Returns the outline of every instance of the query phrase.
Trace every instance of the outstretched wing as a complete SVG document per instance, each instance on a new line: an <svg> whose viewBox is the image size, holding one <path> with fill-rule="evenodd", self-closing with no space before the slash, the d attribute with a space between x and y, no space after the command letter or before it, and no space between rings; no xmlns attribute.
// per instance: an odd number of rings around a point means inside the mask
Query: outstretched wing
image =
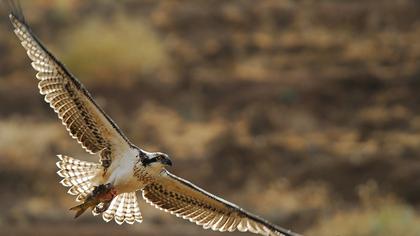
<svg viewBox="0 0 420 236"><path fill-rule="evenodd" d="M37 72L36 77L39 81L38 86L41 94L45 96L45 101L50 104L69 132L71 136L79 142L85 150L92 154L100 152L102 164L107 167L111 162L112 158L111 153L118 153L128 149L131 144L114 122L112 121L94 101L89 93L84 87L41 43L32 32L30 28L25 21L22 13L19 8L13 7L12 13L9 16L14 27L14 31L32 61L32 66Z"/></svg>
<svg viewBox="0 0 420 236"><path fill-rule="evenodd" d="M263 219L248 212L229 202L211 194L201 189L189 182L170 173L166 170L161 176L152 183L146 186L143 190L143 196L147 202L162 210L183 218L202 226L203 228L221 231L248 231L259 234L269 236L295 236L299 235L290 231L274 225Z"/></svg>

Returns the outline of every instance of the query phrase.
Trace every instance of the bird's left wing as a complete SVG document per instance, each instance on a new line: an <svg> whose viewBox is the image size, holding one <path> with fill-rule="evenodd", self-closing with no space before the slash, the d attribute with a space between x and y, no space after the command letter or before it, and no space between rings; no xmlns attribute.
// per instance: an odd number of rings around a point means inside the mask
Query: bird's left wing
<svg viewBox="0 0 420 236"><path fill-rule="evenodd" d="M248 231L259 234L269 236L295 236L299 235L290 231L270 223L263 219L246 211L231 203L207 192L187 181L172 174L165 170L155 181L148 185L143 190L143 196L147 202L162 210L183 218L202 226L207 229L222 231Z"/></svg>
<svg viewBox="0 0 420 236"><path fill-rule="evenodd" d="M130 147L130 143L114 122L109 118L95 102L89 93L84 87L41 43L31 31L25 20L21 11L16 5L12 4L12 12L9 16L14 28L14 32L20 40L22 45L26 50L29 57L32 61L32 67L38 72L36 76L39 81L38 86L41 94L45 96L45 100L52 107L68 130L71 136L79 142L85 150L92 154L100 152L102 164L107 167L113 159L111 153L123 152Z"/></svg>

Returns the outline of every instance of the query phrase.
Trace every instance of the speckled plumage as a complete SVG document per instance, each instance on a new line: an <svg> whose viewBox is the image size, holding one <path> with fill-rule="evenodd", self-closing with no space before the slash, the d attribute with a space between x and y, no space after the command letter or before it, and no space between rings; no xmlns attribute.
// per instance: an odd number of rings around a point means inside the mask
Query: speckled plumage
<svg viewBox="0 0 420 236"><path fill-rule="evenodd" d="M221 231L230 231L241 230L268 236L281 235L291 236L297 234L272 224L265 220L252 214L225 200L213 195L182 179L168 172L164 167L171 164L168 155L161 153L150 153L134 146L111 119L103 111L95 102L90 94L78 80L47 50L35 36L25 21L21 10L12 3L12 12L10 17L15 33L18 37L32 62L32 67L37 71L38 87L46 102L51 106L73 138L77 140L88 153L100 155L100 163L93 163L79 160L59 154L57 165L60 170L56 173L64 179L60 183L69 188L68 193L77 196L76 201L85 201L92 193L97 186L109 184L117 194L109 202L103 212L99 211L106 203L101 201L92 212L95 216L102 213L103 219L108 222L114 219L117 224L127 223L132 224L143 220L137 201L136 191L140 190L144 199L153 206L200 225L204 228Z"/></svg>

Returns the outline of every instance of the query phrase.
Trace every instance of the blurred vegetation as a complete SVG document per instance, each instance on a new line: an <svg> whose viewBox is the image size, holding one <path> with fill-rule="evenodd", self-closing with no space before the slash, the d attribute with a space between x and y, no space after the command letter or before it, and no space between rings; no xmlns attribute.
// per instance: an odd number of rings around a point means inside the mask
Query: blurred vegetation
<svg viewBox="0 0 420 236"><path fill-rule="evenodd" d="M252 0L219 1L213 0L179 1L40 0L22 2L27 18L34 31L52 52L87 86L98 102L135 143L147 150L168 152L176 162L171 171L268 219L275 223L306 235L420 235L420 113L418 106L420 99L420 4L414 0L321 1L305 0L262 0L257 3ZM13 34L5 11L0 20L0 181L3 191L0 197L0 235L27 235L35 230L44 235L101 235L105 234L150 235L223 235L215 232L205 232L198 227L141 204L145 221L139 225L116 227L90 215L74 221L67 209L75 204L59 183L55 171L56 154L65 154L87 160L92 160L68 135L37 91L35 76L28 59Z"/></svg>
<svg viewBox="0 0 420 236"><path fill-rule="evenodd" d="M162 44L152 30L138 20L126 17L122 14L113 16L105 21L100 18L90 20L87 24L81 25L76 25L64 35L60 43L63 56L63 61L66 61L68 67L73 69L79 73L82 78L87 78L84 81L87 85L96 83L100 80L101 84L111 86L117 84L120 86L133 84L136 79L141 79L143 74L153 73L164 65L167 58ZM96 37L100 34L100 38ZM77 44L73 43L77 40Z"/></svg>
<svg viewBox="0 0 420 236"><path fill-rule="evenodd" d="M412 208L398 201L394 198L390 196L380 196L377 191L377 186L374 182L370 182L360 187L359 193L362 203L361 207L336 214L331 217L320 222L318 226L308 232L308 235L339 235L343 236L350 235L374 236L387 235L417 235L420 231L420 226L418 223L420 219L415 213Z"/></svg>

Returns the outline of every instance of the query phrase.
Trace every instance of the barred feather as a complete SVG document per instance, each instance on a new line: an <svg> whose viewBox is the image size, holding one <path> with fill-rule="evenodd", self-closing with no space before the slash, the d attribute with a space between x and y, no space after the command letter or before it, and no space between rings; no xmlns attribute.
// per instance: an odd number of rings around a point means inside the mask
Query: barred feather
<svg viewBox="0 0 420 236"><path fill-rule="evenodd" d="M298 234L274 225L263 219L250 213L227 201L205 191L187 181L176 176L166 170L157 181L153 182L142 189L144 199L150 204L161 210L165 211L200 225L205 229L210 229L223 232L227 231L231 232L237 230L244 232L247 231L258 234L268 236L297 236Z"/></svg>
<svg viewBox="0 0 420 236"><path fill-rule="evenodd" d="M135 192L130 193L123 193L114 198L109 207L103 214L103 219L108 222L114 219L116 223L121 225L125 222L129 224L132 224L136 222L142 223L142 217L138 205L137 198Z"/></svg>
<svg viewBox="0 0 420 236"><path fill-rule="evenodd" d="M92 191L94 187L91 182L92 178L101 170L101 166L98 164L83 161L79 160L66 156L58 155L59 160L56 164L59 169L57 173L60 177L63 177L63 179L60 183L64 186L69 188L68 193L72 195L77 195L76 201L81 201L85 199L88 194Z"/></svg>
<svg viewBox="0 0 420 236"><path fill-rule="evenodd" d="M108 167L115 156L109 155L119 151L124 151L130 148L130 142L109 116L105 114L101 108L97 105L89 93L78 79L77 79L65 68L63 64L54 57L42 44L32 32L25 20L22 12L13 4L11 4L12 11L9 17L14 28L14 32L20 41L26 51L28 56L32 61L31 65L37 72L38 86L40 94L44 95L44 99L57 114L68 131L71 137L77 140L87 152L93 154L100 153L101 159Z"/></svg>

